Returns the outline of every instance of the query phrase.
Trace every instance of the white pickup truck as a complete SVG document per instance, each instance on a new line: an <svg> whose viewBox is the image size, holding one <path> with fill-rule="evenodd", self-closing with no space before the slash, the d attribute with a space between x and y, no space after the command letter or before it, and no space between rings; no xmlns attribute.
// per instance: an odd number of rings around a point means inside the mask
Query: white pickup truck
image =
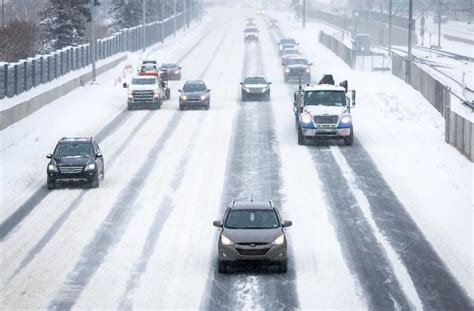
<svg viewBox="0 0 474 311"><path fill-rule="evenodd" d="M167 88L165 83L160 82L159 78L155 76L134 76L131 81L130 84L124 83L123 87L128 89L127 104L128 110L141 109L160 109L161 106L164 100L169 99L169 91Z"/></svg>

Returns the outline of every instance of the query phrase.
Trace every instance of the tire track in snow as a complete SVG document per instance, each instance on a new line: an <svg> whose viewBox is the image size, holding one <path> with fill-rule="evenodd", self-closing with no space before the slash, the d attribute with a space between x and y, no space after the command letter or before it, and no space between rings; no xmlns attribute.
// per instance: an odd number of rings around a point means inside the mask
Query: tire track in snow
<svg viewBox="0 0 474 311"><path fill-rule="evenodd" d="M340 148L344 157L356 176L357 184L369 201L374 221L389 241L406 268L416 288L425 309L434 310L438 309L449 310L473 310L473 304L465 290L453 276L443 261L430 244L383 177L368 153L357 138L351 148Z"/></svg>
<svg viewBox="0 0 474 311"><path fill-rule="evenodd" d="M41 186L40 188L33 192L33 194L17 209L0 224L0 242L4 240L13 230L18 225L22 222L24 218L28 216L35 207L46 197L52 193L45 186ZM97 133L95 137L99 144L106 139L125 123L129 119L131 115L126 108L115 117ZM194 51L199 46L203 43L204 39L212 32L206 31L193 46L191 46L187 53L183 54L177 61L177 63L181 63L185 59L190 56L190 52Z"/></svg>
<svg viewBox="0 0 474 311"><path fill-rule="evenodd" d="M326 147L318 147L318 149L307 147L315 164L315 168L319 173L328 205L329 214L334 225L336 233L339 238L343 255L350 271L353 271L361 287L371 309L388 309L408 310L413 307L403 291L396 277L392 266L382 246L380 245L355 198L336 161L330 150ZM279 39L285 37L281 30L276 30ZM272 40L276 47L277 39L272 32ZM288 87L291 96L294 89Z"/></svg>
<svg viewBox="0 0 474 311"><path fill-rule="evenodd" d="M70 309L74 306L81 294L103 262L110 249L118 243L128 224L136 210L131 210L129 206L133 206L152 168L158 159L165 144L179 125L183 115L183 112L175 111L163 132L156 141L153 147L147 155L147 159L132 179L123 189L120 195L98 230L95 232L94 237L85 248L79 261L74 268L68 275L61 290L57 294L55 299L51 302L48 308L57 309ZM212 64L213 59L219 50L226 37L225 33L214 53L204 68L200 76L202 78Z"/></svg>
<svg viewBox="0 0 474 311"><path fill-rule="evenodd" d="M231 200L248 200L253 193L255 200L273 200L279 208L283 200L281 193L282 183L280 172L281 165L278 153L278 142L273 128L274 124L272 114L271 102L242 102L235 122L233 139L232 139L226 171L226 177L221 206L225 208ZM217 264L214 259L208 287L209 294L204 303L205 309L214 310L226 310L251 308L256 309L261 308L270 310L281 309L298 309L298 302L295 283L295 274L290 255L288 272L283 275L270 272L268 268L258 267L234 270L236 274L219 274L215 268ZM264 74L261 49L258 43L246 43L245 57L242 76L250 74ZM214 246L213 253L217 252Z"/></svg>

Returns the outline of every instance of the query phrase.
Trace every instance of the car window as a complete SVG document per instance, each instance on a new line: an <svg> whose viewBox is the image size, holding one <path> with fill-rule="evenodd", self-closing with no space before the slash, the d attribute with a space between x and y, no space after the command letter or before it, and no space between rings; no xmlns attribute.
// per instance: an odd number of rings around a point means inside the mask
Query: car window
<svg viewBox="0 0 474 311"><path fill-rule="evenodd" d="M225 227L232 229L271 229L278 228L280 224L279 220L274 210L231 210L228 214L225 224Z"/></svg>
<svg viewBox="0 0 474 311"><path fill-rule="evenodd" d="M179 66L176 64L162 64L162 66L160 67L165 68L175 68Z"/></svg>
<svg viewBox="0 0 474 311"><path fill-rule="evenodd" d="M265 78L263 77L248 77L244 79L244 84L266 84L267 82Z"/></svg>
<svg viewBox="0 0 474 311"><path fill-rule="evenodd" d="M55 156L90 156L94 154L94 152L92 144L88 143L63 143L58 145L55 152Z"/></svg>
<svg viewBox="0 0 474 311"><path fill-rule="evenodd" d="M186 83L183 87L183 91L186 92L191 92L206 91L206 87L204 83Z"/></svg>
<svg viewBox="0 0 474 311"><path fill-rule="evenodd" d="M294 39L281 39L280 42L281 45L285 44L289 44L296 45L296 40Z"/></svg>
<svg viewBox="0 0 474 311"><path fill-rule="evenodd" d="M149 85L156 84L156 79L154 78L147 78L141 79L136 78L132 79L132 84L137 85Z"/></svg>
<svg viewBox="0 0 474 311"><path fill-rule="evenodd" d="M246 27L245 32L251 33L258 32L257 28L247 28Z"/></svg>
<svg viewBox="0 0 474 311"><path fill-rule="evenodd" d="M306 59L292 58L288 58L287 60L287 64L290 65L308 65L308 61Z"/></svg>

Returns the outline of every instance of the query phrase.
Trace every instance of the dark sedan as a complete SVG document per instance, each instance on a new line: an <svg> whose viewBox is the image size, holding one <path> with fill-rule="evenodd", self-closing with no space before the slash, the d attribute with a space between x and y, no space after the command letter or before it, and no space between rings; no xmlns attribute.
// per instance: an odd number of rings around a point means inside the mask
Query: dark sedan
<svg viewBox="0 0 474 311"><path fill-rule="evenodd" d="M181 80L182 75L181 70L182 69L178 64L174 63L165 63L160 66L161 77L162 76L163 78L165 75L168 80Z"/></svg>
<svg viewBox="0 0 474 311"><path fill-rule="evenodd" d="M282 221L278 212L271 201L265 202L251 202L232 202L225 214L223 221L214 221L213 225L221 229L218 241L218 271L221 273L226 273L229 266L248 263L257 263L269 265L278 265L279 271L283 273L287 271L287 240L285 234L285 228L292 225L292 221Z"/></svg>
<svg viewBox="0 0 474 311"><path fill-rule="evenodd" d="M208 110L210 106L210 94L211 90L207 88L206 84L201 80L194 80L192 81L187 81L184 85L182 90L179 90L180 94L179 101L179 109L184 110L190 108L198 108L202 107Z"/></svg>

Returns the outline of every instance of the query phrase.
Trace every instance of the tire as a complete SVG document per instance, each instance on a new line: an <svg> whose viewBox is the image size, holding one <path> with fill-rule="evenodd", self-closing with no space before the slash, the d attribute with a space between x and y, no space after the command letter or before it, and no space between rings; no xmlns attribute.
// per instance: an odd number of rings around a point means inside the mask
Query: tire
<svg viewBox="0 0 474 311"><path fill-rule="evenodd" d="M350 136L344 138L344 143L346 146L350 146L353 145L354 136L354 132L352 127L351 125L350 131L351 129L351 133Z"/></svg>
<svg viewBox="0 0 474 311"><path fill-rule="evenodd" d="M281 273L286 273L287 271L288 264L287 260L284 261L279 263L278 267L278 271Z"/></svg>
<svg viewBox="0 0 474 311"><path fill-rule="evenodd" d="M134 106L130 103L128 103L127 106L127 108L129 111L134 110L133 107Z"/></svg>
<svg viewBox="0 0 474 311"><path fill-rule="evenodd" d="M53 190L56 189L56 182L54 181L50 182L47 182L47 187L49 190Z"/></svg>
<svg viewBox="0 0 474 311"><path fill-rule="evenodd" d="M299 128L297 129L298 133L298 145L306 145L306 140L303 134L301 129Z"/></svg>
<svg viewBox="0 0 474 311"><path fill-rule="evenodd" d="M222 261L218 260L218 272L221 273L226 273L228 272L228 268L226 263Z"/></svg>
<svg viewBox="0 0 474 311"><path fill-rule="evenodd" d="M184 106L180 105L179 106L179 110L182 111L184 110Z"/></svg>
<svg viewBox="0 0 474 311"><path fill-rule="evenodd" d="M205 106L205 110L209 110L210 108L210 102L209 100Z"/></svg>
<svg viewBox="0 0 474 311"><path fill-rule="evenodd" d="M99 174L97 173L94 178L94 179L90 184L90 188L98 188L99 186Z"/></svg>

